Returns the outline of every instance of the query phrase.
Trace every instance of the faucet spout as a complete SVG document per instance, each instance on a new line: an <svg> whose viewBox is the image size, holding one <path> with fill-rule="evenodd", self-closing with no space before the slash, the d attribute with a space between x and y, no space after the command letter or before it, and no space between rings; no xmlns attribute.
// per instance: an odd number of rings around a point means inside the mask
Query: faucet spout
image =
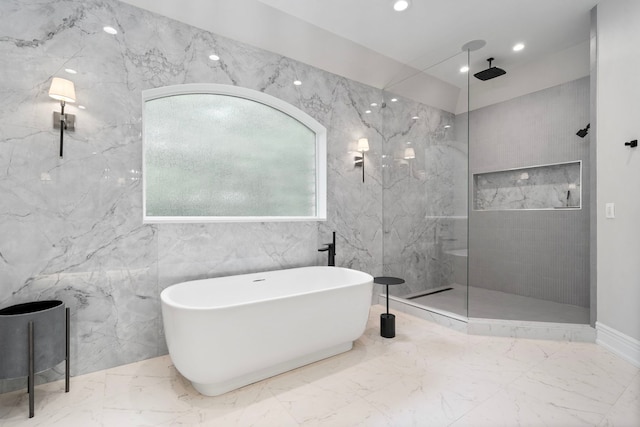
<svg viewBox="0 0 640 427"><path fill-rule="evenodd" d="M328 266L335 266L335 254L336 254L335 250L336 246L335 239L335 232L333 232L333 242L331 243L325 243L326 247L317 250L320 252L324 252L327 251L328 253Z"/></svg>

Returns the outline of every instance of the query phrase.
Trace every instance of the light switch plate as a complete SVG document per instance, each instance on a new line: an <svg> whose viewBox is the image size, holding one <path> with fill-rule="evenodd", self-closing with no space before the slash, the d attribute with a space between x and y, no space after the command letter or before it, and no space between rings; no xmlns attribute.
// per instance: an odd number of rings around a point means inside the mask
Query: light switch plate
<svg viewBox="0 0 640 427"><path fill-rule="evenodd" d="M606 203L605 207L606 217L606 218L611 219L615 218L615 204L613 203Z"/></svg>

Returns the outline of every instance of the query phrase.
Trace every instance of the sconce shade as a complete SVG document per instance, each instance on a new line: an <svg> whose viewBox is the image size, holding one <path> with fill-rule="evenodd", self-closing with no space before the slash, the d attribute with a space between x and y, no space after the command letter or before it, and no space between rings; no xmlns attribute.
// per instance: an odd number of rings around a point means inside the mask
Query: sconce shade
<svg viewBox="0 0 640 427"><path fill-rule="evenodd" d="M411 147L409 147L404 150L404 159L415 159L415 152L413 148Z"/></svg>
<svg viewBox="0 0 640 427"><path fill-rule="evenodd" d="M357 151L362 152L369 151L369 146L368 139L366 138L360 138L358 141Z"/></svg>
<svg viewBox="0 0 640 427"><path fill-rule="evenodd" d="M49 91L49 96L54 99L66 102L74 103L76 101L75 88L73 82L62 78L54 77L52 80L51 85Z"/></svg>

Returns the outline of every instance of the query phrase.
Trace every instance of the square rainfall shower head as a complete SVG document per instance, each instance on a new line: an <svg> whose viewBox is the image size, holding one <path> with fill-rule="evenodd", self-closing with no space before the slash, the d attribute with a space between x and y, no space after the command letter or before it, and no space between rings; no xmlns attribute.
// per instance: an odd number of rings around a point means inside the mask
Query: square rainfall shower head
<svg viewBox="0 0 640 427"><path fill-rule="evenodd" d="M500 76L506 74L506 71L500 68L491 66L491 62L495 59L490 57L487 61L489 62L489 68L474 74L474 76L480 80L484 81L492 79Z"/></svg>

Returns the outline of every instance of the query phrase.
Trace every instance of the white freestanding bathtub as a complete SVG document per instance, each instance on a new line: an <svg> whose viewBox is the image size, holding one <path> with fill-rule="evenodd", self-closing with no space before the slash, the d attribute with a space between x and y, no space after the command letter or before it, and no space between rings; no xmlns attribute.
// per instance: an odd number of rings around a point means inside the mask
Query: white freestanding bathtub
<svg viewBox="0 0 640 427"><path fill-rule="evenodd" d="M304 267L292 269L183 282L166 288L161 294L163 322L169 353L177 370L191 381L196 390L205 395L214 396L351 349L354 341L362 335L365 329L371 302L373 279L371 275L359 271L337 267Z"/></svg>

